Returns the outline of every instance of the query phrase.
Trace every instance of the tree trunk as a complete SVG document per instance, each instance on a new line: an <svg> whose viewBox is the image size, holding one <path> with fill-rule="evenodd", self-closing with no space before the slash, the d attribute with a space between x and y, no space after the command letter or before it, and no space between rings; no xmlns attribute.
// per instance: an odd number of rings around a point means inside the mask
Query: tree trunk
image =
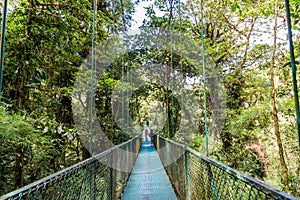
<svg viewBox="0 0 300 200"><path fill-rule="evenodd" d="M250 47L250 38L253 31L254 26L256 21L256 18L252 18L251 21L250 29L248 34L246 38L246 45L244 55L242 61L239 66L240 69L243 68L243 67L246 62L248 56L248 52Z"/></svg>
<svg viewBox="0 0 300 200"><path fill-rule="evenodd" d="M270 76L272 95L271 94L272 106L272 112L274 123L274 131L277 141L277 143L279 151L280 163L282 171L284 190L287 191L288 189L288 169L285 160L284 156L284 152L280 134L279 125L278 112L276 104L276 92L274 76L274 69L276 53L277 46L276 44L277 32L277 28L278 8L278 0L276 0L275 5L274 27L273 35L274 35L273 41L274 40L273 44L272 57L270 65Z"/></svg>

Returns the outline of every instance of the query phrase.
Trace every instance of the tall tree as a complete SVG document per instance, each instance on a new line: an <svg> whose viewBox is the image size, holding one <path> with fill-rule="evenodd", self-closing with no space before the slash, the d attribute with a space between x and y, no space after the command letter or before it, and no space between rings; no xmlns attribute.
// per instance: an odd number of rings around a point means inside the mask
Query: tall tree
<svg viewBox="0 0 300 200"><path fill-rule="evenodd" d="M274 80L275 75L274 71L276 54L277 46L277 36L278 22L277 24L279 12L278 11L278 0L275 1L274 12L274 18L273 45L270 66L270 77L272 96L271 94L273 122L274 129L274 133L276 137L279 153L280 163L282 170L284 189L284 190L288 191L288 169L285 160L283 147L279 128L278 110L277 108L276 97L275 78Z"/></svg>

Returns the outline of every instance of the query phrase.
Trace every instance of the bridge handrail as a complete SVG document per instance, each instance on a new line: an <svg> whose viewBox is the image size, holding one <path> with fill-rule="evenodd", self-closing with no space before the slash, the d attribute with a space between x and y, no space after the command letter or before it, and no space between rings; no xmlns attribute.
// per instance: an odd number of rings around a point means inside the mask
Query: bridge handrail
<svg viewBox="0 0 300 200"><path fill-rule="evenodd" d="M190 148L185 145L169 139L164 138L158 135L159 140L164 140L168 143L177 147L181 148L184 152L182 160L178 159L172 165L182 165L186 168L187 160L188 155L195 155L203 161L207 163L210 168L212 165L226 173L241 181L250 186L252 191L253 187L262 192L272 199L286 199L297 200L297 198L290 195L284 192L274 188L262 182L244 174L215 160L204 155ZM179 166L172 166L170 167L165 167L166 170L171 179L175 176L173 170L177 173L179 169L172 169ZM188 188L180 189L181 188L175 188L179 194L180 193L187 193ZM187 174L183 174L181 178L187 180ZM172 183L177 187L178 187L179 183ZM156 142L156 146L159 145L158 139ZM158 148L158 151L162 159L163 159L160 152ZM178 195L183 199L185 197ZM186 183L183 187L187 187ZM158 147L162 149L162 146ZM186 197L189 194L185 194ZM188 171L189 169L184 169ZM171 180L176 181L177 180Z"/></svg>
<svg viewBox="0 0 300 200"><path fill-rule="evenodd" d="M5 196L0 197L1 200L12 199L22 199L22 197L46 187L55 182L57 182L65 178L74 173L78 170L86 167L90 165L101 158L106 156L114 152L118 149L123 147L141 138L141 133L133 138L121 144L115 146L110 149L104 151L100 153L85 160L75 164L67 168L57 172L39 180L25 186L9 193L4 195ZM136 154L139 152L135 152Z"/></svg>
<svg viewBox="0 0 300 200"><path fill-rule="evenodd" d="M186 149L192 153L198 156L216 166L224 170L226 170L226 172L231 174L236 177L240 180L251 185L253 187L254 185L257 189L262 190L263 188L268 190L268 191L277 195L277 196L281 196L286 198L289 199L296 199L294 200L298 199L282 191L272 187L266 184L265 183L253 178L234 169L225 165L225 164L219 162L211 158L205 156L199 152L187 147Z"/></svg>

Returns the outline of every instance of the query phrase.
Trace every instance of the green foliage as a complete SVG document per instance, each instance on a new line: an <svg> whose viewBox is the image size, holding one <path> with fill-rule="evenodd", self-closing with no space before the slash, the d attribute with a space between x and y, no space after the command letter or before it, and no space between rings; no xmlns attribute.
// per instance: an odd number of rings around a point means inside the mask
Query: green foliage
<svg viewBox="0 0 300 200"><path fill-rule="evenodd" d="M292 23L294 29L298 30L300 29L299 25L300 19L300 2L296 0L291 0L290 2L291 16L293 23L293 25Z"/></svg>
<svg viewBox="0 0 300 200"><path fill-rule="evenodd" d="M1 173L1 194L5 193L46 176L88 157L86 149L81 143L79 136L75 128L72 113L72 96L74 80L79 67L91 52L92 32L92 1L86 0L78 0L57 1L45 0L40 1L32 0L19 0L18 5L15 0L14 8L8 15L5 62L3 81L3 96L0 100L9 104L7 111L1 110ZM117 3L111 2L97 1L96 43L102 41L109 36L111 30L117 31L121 25L128 28L130 25L131 15L133 11L133 2L126 0L122 4L118 1Z"/></svg>
<svg viewBox="0 0 300 200"><path fill-rule="evenodd" d="M24 184L30 183L30 179L33 175L29 170L35 170L35 163L39 162L37 154L40 153L42 157L46 154L41 148L41 143L47 138L42 136L38 133L37 129L34 128L32 119L27 119L17 114L9 114L2 105L0 108L0 153L1 151L0 160L1 176L0 195L4 194L9 191L16 187L21 186ZM22 183L15 182L20 179ZM20 167L18 170L18 166Z"/></svg>
<svg viewBox="0 0 300 200"><path fill-rule="evenodd" d="M188 78L199 78L200 71L198 61L189 58L189 51L201 47L203 27L205 36L205 54L213 59L206 63L211 66L223 77L226 96L226 111L227 117L221 134L216 137L209 155L230 166L265 181L273 186L281 188L281 178L275 137L273 135L269 75L269 67L272 47L265 38L272 35L272 29L269 25L274 17L274 1L227 0L223 1L215 0L202 2L204 19L202 28L201 4L200 0L178 1L157 0L154 4L146 8L148 18L143 23L143 27L161 27L172 31L176 37L176 31L183 32L182 44L175 44L174 49L181 49L182 55L177 54L169 49L144 48L151 42L163 45L163 40L145 41L137 37L127 38L134 50L115 59L102 74L101 79L97 82L96 101L96 112L101 127L108 138L116 144L128 139L130 135L123 132L114 120L112 112L112 91L124 89L129 106L129 115L137 125L143 125L145 121L151 119L151 112L160 106L165 114L155 120L164 122L157 132L167 137L177 136L182 116L180 101L170 89L158 84L147 84L136 87L122 81L122 75L134 69L143 69L143 65L164 64L170 66ZM8 104L0 107L0 164L1 174L0 195L18 187L36 180L90 156L80 140L72 114L72 100L73 86L78 70L85 62L91 51L92 25L92 0L59 0L54 3L50 0L21 0L8 17L7 38L3 92L2 100ZM284 148L289 169L289 178L290 192L295 195L299 194L299 171L297 143L294 108L294 100L291 94L292 86L289 59L284 42L279 41L276 56L275 68L277 105ZM129 0L122 1L97 1L97 12L96 41L101 42L109 37L113 33L130 28L134 4ZM194 131L199 133L192 140L191 147L202 152L205 141L204 130L204 108L199 108L186 107L202 115L194 121L200 121L198 129ZM299 29L299 20L300 4L298 0L291 0L291 13L294 29ZM201 103L205 92L209 103L213 95L209 91L205 91L202 84L194 84L192 90ZM297 59L300 55L299 38L295 39L295 53ZM209 104L207 114L210 119L213 115L213 107ZM144 29L141 34L156 35L150 31ZM285 11L281 3L279 12L282 17ZM163 13L160 17L156 16L156 8ZM169 34L164 34L168 40L173 39ZM194 45L185 38L193 38ZM84 96L89 96L89 92L85 91ZM263 33L257 28L262 27Z"/></svg>

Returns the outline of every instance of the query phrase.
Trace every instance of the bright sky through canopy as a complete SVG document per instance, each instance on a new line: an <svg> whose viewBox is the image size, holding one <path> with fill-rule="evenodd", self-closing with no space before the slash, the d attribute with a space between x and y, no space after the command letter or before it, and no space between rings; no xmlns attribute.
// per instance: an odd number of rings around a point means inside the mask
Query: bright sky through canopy
<svg viewBox="0 0 300 200"><path fill-rule="evenodd" d="M146 11L145 7L150 6L150 5L155 3L154 2L153 0L145 2L141 2L137 5L135 7L136 12L134 13L133 18L134 22L132 24L131 30L135 30L139 28L143 24L143 20L147 18L146 15ZM164 13L160 11L156 8L154 8L155 12L158 17L163 15Z"/></svg>

